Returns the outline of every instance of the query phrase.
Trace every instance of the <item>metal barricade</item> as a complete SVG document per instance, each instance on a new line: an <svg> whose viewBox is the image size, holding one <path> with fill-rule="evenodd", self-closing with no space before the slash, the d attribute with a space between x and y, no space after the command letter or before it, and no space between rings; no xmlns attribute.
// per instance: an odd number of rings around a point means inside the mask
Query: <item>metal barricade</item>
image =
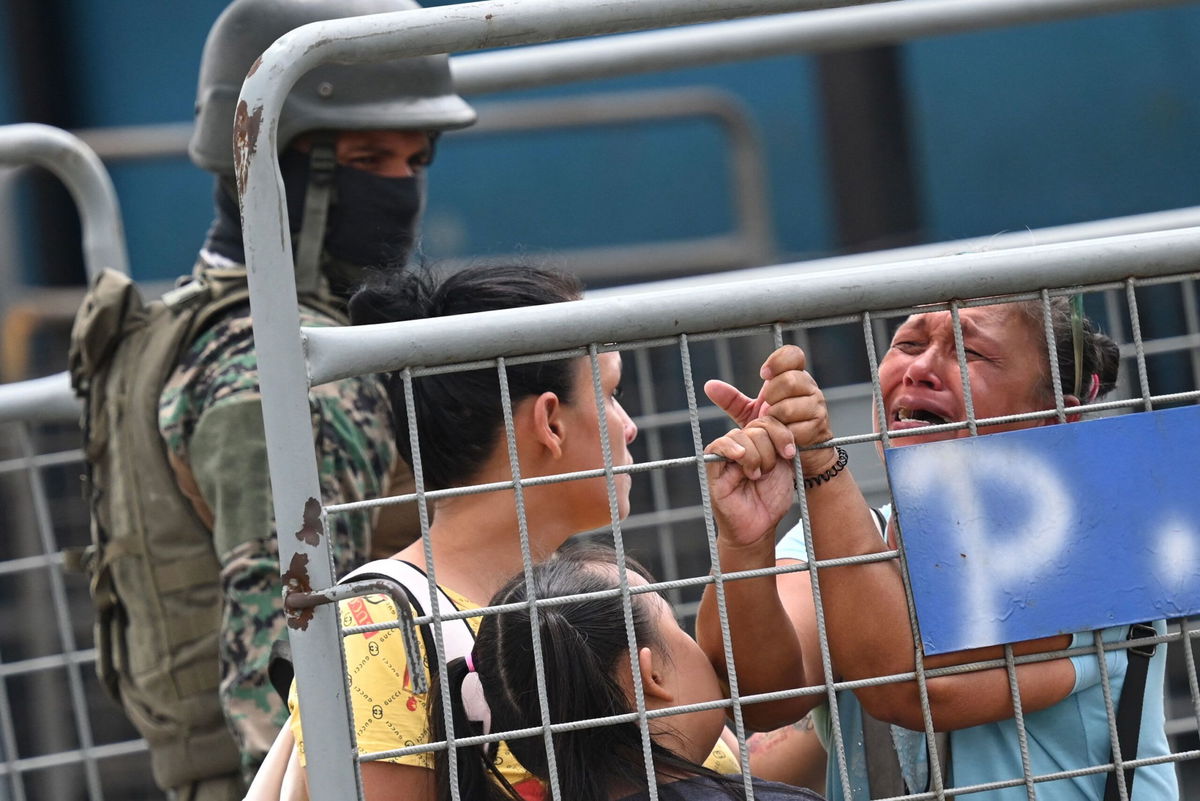
<svg viewBox="0 0 1200 801"><path fill-rule="evenodd" d="M748 8L734 4L648 3L568 4L528 0L524 2L485 2L449 11L435 9L307 26L283 37L269 49L242 89L235 140L253 307L260 326L256 332L276 516L280 530L304 530L319 492L311 444L288 435L308 426L307 386L345 376L387 370L404 370L406 380L436 365L496 366L503 374L505 359L590 354L594 372L598 350L675 345L680 350L693 452L682 460L702 471L701 436L689 351L693 342L767 330L777 343L787 330L845 320L861 322L873 363L872 317L898 314L917 305L996 296L1077 288L1125 290L1142 396L1124 406L1196 400L1196 389L1157 398L1149 392L1135 290L1140 283L1192 279L1200 249L1200 232L1194 229L896 264L884 269L852 269L737 284L736 294L727 286L568 304L573 308L502 311L472 320L437 320L346 330L300 330L295 309L290 247L279 211L284 206L274 154L278 111L290 86L305 72L323 61L357 61L529 43L549 39L637 30L666 17L680 24L734 16ZM1005 22L1057 18L1085 11L1077 3L950 3L939 0L914 0L860 8L815 12L771 21L792 35L793 49L859 45L969 28L983 18ZM315 797L345 796L358 785L358 774L348 756L354 752L346 691L332 692L344 675L336 610L319 605L292 639L305 718L323 724L308 728L309 784ZM289 566L292 585L328 589L333 580L324 536L280 539L281 563ZM1168 637L1185 643L1193 706L1200 709L1187 628ZM731 705L740 740L745 741L735 680ZM1089 4L1086 12L1145 6L1139 3ZM833 729L842 784L847 782L839 730ZM761 14L784 9L787 4L759 3L753 9ZM694 577L696 586L715 582L719 597L723 578ZM638 469L669 468L679 463L663 459ZM849 444L875 441L875 435L865 434L844 440ZM443 618L435 604L430 619L438 631ZM828 649L822 642L822 659L830 676ZM836 708L832 680L823 688ZM615 471L610 461L600 473L611 478ZM429 496L419 490L414 500L423 506ZM706 508L710 546L713 551L711 516ZM614 518L614 538L621 543L621 527ZM1190 759L1198 754L1189 750L1171 758ZM1027 766L1025 778L1014 781L1033 787ZM647 714L638 709L644 733Z"/></svg>
<svg viewBox="0 0 1200 801"><path fill-rule="evenodd" d="M776 261L762 143L749 114L734 95L704 87L596 94L550 100L498 102L480 105L478 123L450 137L472 139L520 132L599 129L626 125L644 127L683 122L713 125L724 139L727 164L728 179L732 229L683 240L557 251L555 256L586 280L613 282L760 266ZM50 327L69 324L84 290L80 287L38 288L23 287L16 274L21 261L14 251L9 262L0 262L0 343L0 375L13 380L27 376L35 336ZM160 124L75 131L74 136L90 149L89 156L110 163L186 157L191 124ZM0 170L0 219L16 210L14 204L4 202L13 181ZM155 297L172 287L170 281L140 282L145 296ZM506 258L487 253L454 260L458 263L475 263ZM88 229L104 230L107 223L93 211L84 222ZM40 144L48 162L54 161L49 140ZM92 261L103 264L118 254L98 254ZM99 238L95 247L114 247ZM103 169L98 161L88 169Z"/></svg>
<svg viewBox="0 0 1200 801"><path fill-rule="evenodd" d="M1126 370L1136 376L1131 392L1117 400L1095 405L1094 411L1134 410L1200 400L1200 373L1192 376L1189 390L1164 395L1153 392L1146 379L1145 360L1154 353L1176 348L1194 357L1200 349L1198 332L1157 344L1141 337L1136 289L1173 283L1193 292L1200 247L1200 229L1183 230L946 257L656 293L621 295L547 307L347 329L305 329L303 333L313 382L322 383L362 372L397 370L409 381L447 370L492 368L545 358L584 357L615 349L639 366L657 352L674 354L685 407L666 416L640 405L645 398L663 394L665 376L658 371L652 381L641 368L632 371L633 409L646 440L656 433L670 442L665 448L651 440L630 468L607 464L594 472L605 476L628 472L650 481L657 508L666 477L702 468L701 447L727 425L696 403L693 382L713 376L699 364L717 365L715 375L753 386L747 374L778 342L803 340L805 332L849 320L861 324L872 354L883 347L872 332L875 324L907 313L920 303L922 310L996 302L996 295L1039 300L1044 289L1054 295L1081 291L1131 305L1108 325L1128 330L1121 347ZM671 498L653 513L634 513L624 521L614 521L612 536L627 550L650 554L666 567L670 556L662 544L662 526L675 527L674 548L686 535L693 551L703 553L701 533L707 526L712 549L711 511L693 472L692 494L699 497L696 510ZM1195 662L1190 650L1176 643L1196 636L1177 624L1167 635L1175 663L1175 692L1168 729L1176 739L1171 759L1196 760L1200 750L1182 745L1196 730ZM870 461L879 435L872 433L869 402L854 417L837 423L838 443L858 450L852 457L856 472ZM342 677L335 671L319 677L320 690L301 691L303 713L325 722L340 712L338 699L327 690ZM738 576L712 576L701 558L658 585L668 592L691 594L708 583L735 581ZM416 493L393 501L424 503L479 488ZM371 759L439 748L436 744L359 757ZM335 756L316 761L307 742L311 775L329 767ZM436 611L414 622L452 620L465 614ZM798 688L794 693L847 689L854 685L831 682L827 687ZM580 478L576 475L523 480L521 486ZM326 514L342 514L363 505L327 507ZM729 349L736 350L747 363L734 366ZM734 705L766 698L738 698L734 684ZM815 371L821 372L821 353L813 353ZM1029 782L1049 780L1054 776L1029 775ZM1016 786L1024 780L1017 778L994 786ZM466 613L472 616L499 612L487 609ZM1045 276L1054 275L1054 286L1045 287ZM294 631L294 640L310 635ZM659 538L647 543L647 532Z"/></svg>
<svg viewBox="0 0 1200 801"><path fill-rule="evenodd" d="M455 58L454 68L464 92L473 91L468 85L474 79L481 87L491 81L491 91L606 75L620 74L747 57L747 47L754 44L754 55L843 47L899 40L912 36L974 29L986 26L1049 19L1152 5L1169 5L1175 2L1119 0L1083 3L1051 0L1035 5L996 1L966 4L942 0L923 0L919 2L891 3L871 8L823 12L766 20L716 24L702 28L634 35L641 38L612 37L602 42L545 46L546 58L562 58L571 63L571 69L555 69L549 78L536 48ZM85 765L91 797L100 797L87 761L138 749L139 743L126 743L42 755L29 761L0 765L9 778L8 787L16 799L26 797L19 780L23 772L73 763ZM51 379L47 396L35 394L41 387L7 388L0 392L0 410L12 410L14 417L24 418L27 411L36 410L52 416L69 416L74 403L66 397L63 378ZM640 520L626 521L626 530L634 530L640 522L659 527L659 545L665 554L675 545L672 533L660 527L701 520L701 514L684 508L683 514L661 507L679 503L661 481L662 471L650 469L658 511ZM576 25L587 25L587 13L568 20L555 18L539 33L482 34L470 43L431 41L431 48L463 49L572 35ZM656 399L646 380L638 388L644 404L639 420L646 431L682 424L690 428L696 420L715 416L692 409L653 409ZM44 468L77 460L77 454L68 450L60 454L25 456L3 464L23 470L29 467ZM730 376L742 353L733 351L726 338L713 338L714 360L723 375ZM1193 347L1196 332L1193 284L1185 283L1189 301L1188 336L1160 344L1163 349L1187 349ZM681 22L726 16L750 8L744 4L731 11L697 10L676 2L675 7L687 12L676 17ZM752 9L759 13L827 4L821 3L759 3ZM506 17L511 7L519 17L524 11L521 3L484 3ZM637 372L648 375L650 371L645 349L636 350ZM647 54L657 53L658 62L632 56L632 51L615 49L627 43ZM12 735L13 726L5 709L0 709L0 734ZM59 660L64 664L85 664L90 654L85 650ZM681 578L697 571L678 565L671 569ZM303 377L293 372L292 391L303 385ZM50 564L57 560L48 552L37 558ZM24 570L24 562L5 565L13 571ZM21 668L41 669L42 662L22 664ZM502 62L513 66L512 75L499 68ZM859 388L855 403L870 396ZM598 60L582 58L588 47ZM521 76L523 57L530 71ZM619 336L607 341L625 341L626 331ZM670 36L670 40L652 40L652 36ZM58 797L64 793L47 791L45 795ZM657 463L658 457L650 454L647 460ZM282 338L295 335L287 329ZM1178 728L1191 726L1186 720ZM47 398L53 405L41 405ZM573 52L561 48L580 48ZM281 436L278 427L273 437Z"/></svg>
<svg viewBox="0 0 1200 801"><path fill-rule="evenodd" d="M53 172L67 187L79 210L83 228L83 248L86 269L90 278L106 267L128 273L128 260L117 198L111 180L96 154L76 137L62 130L41 124L18 124L0 127L0 166L37 164Z"/></svg>
<svg viewBox="0 0 1200 801"><path fill-rule="evenodd" d="M541 131L592 129L635 125L644 126L692 120L714 125L722 136L728 158L732 230L685 240L593 248L567 249L553 253L556 263L585 280L628 281L647 276L689 275L764 265L776 260L762 142L749 114L736 97L728 92L702 87L592 94L548 100L481 104L477 124L449 135L455 139ZM453 264L510 261L512 256L493 255L451 260Z"/></svg>
<svg viewBox="0 0 1200 801"><path fill-rule="evenodd" d="M70 796L83 786L91 799L103 799L106 789L123 794L139 790L127 781L125 757L145 750L114 706L105 707L93 674L90 624L92 609L84 577L64 573L62 549L88 544L87 511L77 484L83 456L78 448L79 407L64 372L49 377L0 386L0 427L3 431L0 476L5 502L4 542L0 550L0 594L8 624L0 635L0 797L15 799ZM89 277L108 267L128 274L123 227L112 182L95 153L74 135L45 125L25 124L0 128L0 164L7 166L37 164L51 171L66 184L79 209L83 227L83 254Z"/></svg>

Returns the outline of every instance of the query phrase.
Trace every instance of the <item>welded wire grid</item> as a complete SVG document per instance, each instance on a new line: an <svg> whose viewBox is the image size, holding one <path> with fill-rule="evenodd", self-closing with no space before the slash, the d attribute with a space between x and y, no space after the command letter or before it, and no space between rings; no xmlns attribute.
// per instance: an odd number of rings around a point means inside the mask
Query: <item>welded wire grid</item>
<svg viewBox="0 0 1200 801"><path fill-rule="evenodd" d="M86 794L89 799L158 794L150 783L144 746L99 689L93 675L89 603L84 576L64 570L61 549L86 545L87 533L78 480L82 467L74 432L20 423L6 423L0 473L9 518L0 559L0 591L9 621L0 652L0 798L24 799ZM639 426L634 465L605 465L570 476L526 478L522 486L633 473L632 513L619 523L623 547L649 565L660 581L652 587L622 587L627 596L662 590L684 619L692 616L702 586L736 580L743 574L709 574L713 543L696 454L696 431L704 444L729 427L718 409L688 397L688 384L714 376L755 388L757 366L778 340L817 342L810 352L815 373L824 384L826 373L847 374L846 355L862 357L864 375L873 376L891 324L911 310L901 309L858 316L638 342L613 341L592 351L621 350L625 359L625 402ZM1123 363L1116 399L1091 406L1096 413L1117 413L1196 401L1200 362L1200 337L1194 280L1158 279L1084 288L1089 312L1120 343ZM1198 637L1196 621L1172 621L1161 641L1169 642L1168 731L1186 793L1200 786L1195 765L1200 699L1194 650L1181 647L1180 640ZM868 433L872 382L825 386L841 443L851 449L855 473L873 503L887 497L882 472L872 473L874 441L890 437ZM887 680L916 680L987 667L1007 667L1056 656L1013 657L1009 652L1003 661L924 671L904 676L797 689L703 705L727 707L735 721L743 704L817 692L836 699L835 693ZM633 720L642 725L671 711L651 711L597 721L559 722L522 732L456 739L459 746L523 735L541 737L571 728ZM1165 291L1182 307L1183 326L1165 327L1138 297L1161 303ZM365 503L413 502L508 487L499 485L428 492ZM1048 777L1025 775L982 787L1027 786L1081 772L1106 770L1106 765ZM509 359L508 363L546 358L593 358L585 349ZM849 327L862 332L859 340L831 349L829 331L846 332ZM439 614L441 620L504 612L504 608ZM437 366L410 370L410 381L431 373L461 368ZM1016 299L1039 300L1077 290L1031 292ZM1043 416L1062 416L1061 390ZM529 599L535 609L571 599ZM445 747L431 744L387 753L392 755ZM938 797L939 771L933 769L935 791L920 797ZM330 515L363 505L328 506ZM744 574L752 576L795 570L776 568ZM962 301L962 308L993 301ZM526 534L522 552L531 561ZM900 558L893 551L872 558ZM853 560L817 564L820 569ZM497 368L496 361L473 365Z"/></svg>
<svg viewBox="0 0 1200 801"><path fill-rule="evenodd" d="M0 540L0 598L6 623L0 635L0 799L88 798L161 797L150 778L147 749L113 703L104 696L95 677L91 624L93 617L85 576L65 566L63 550L88 544L87 512L81 492L82 455L78 448L78 426L7 422L0 425L0 492L3 498L3 536Z"/></svg>
<svg viewBox="0 0 1200 801"><path fill-rule="evenodd" d="M769 352L784 341L826 343L809 351L810 368L823 384L827 374L847 375L846 356L861 357L867 382L826 387L836 431L845 433L830 442L853 450L854 470L872 504L886 500L886 481L871 471L876 444L893 448L905 433L888 433L882 417L872 432L872 398L881 398L877 362L888 346L888 331L911 313L943 309L951 311L957 356L968 396L966 421L922 428L921 433L966 428L970 435L986 434L987 425L1067 415L1055 358L1047 358L1055 389L1052 409L992 418L977 418L971 396L959 314L962 309L1001 302L1036 301L1042 305L1042 324L1049 328L1049 298L1084 293L1088 312L1120 345L1122 376L1114 399L1073 408L1070 413L1115 414L1200 402L1200 329L1197 325L1195 275L1076 287L1045 289L1001 298L980 298L834 318L770 324L724 332L700 332L653 340L623 341L617 329L608 342L584 348L455 365L434 365L404 370L406 394L422 376L471 369L497 369L502 381L508 449L516 481L425 492L418 472L417 492L396 498L327 506L328 515L391 502L419 502L427 559L432 560L425 506L437 499L515 487L519 506L523 487L601 477L607 480L612 517L611 528L581 536L611 540L620 555L628 551L650 566L659 582L631 588L623 573L617 589L605 594L621 596L632 650L631 597L646 592L663 592L683 618L693 616L701 589L712 583L716 588L732 697L723 701L647 712L638 681L633 713L585 721L551 721L542 713L542 726L481 736L456 736L447 717L448 742L428 743L359 756L365 761L536 736L549 748L554 732L636 721L642 733L649 776L648 725L654 718L715 707L726 709L742 750L742 770L747 768L746 730L740 714L745 704L812 694L822 694L833 708L842 692L889 682L917 681L930 755L930 791L903 797L914 799L958 797L998 788L1023 787L1032 800L1043 782L1112 770L1113 763L1083 766L1047 775L1032 774L1016 673L1017 665L1152 643L1168 644L1167 726L1171 755L1134 761L1119 752L1105 660L1099 660L1117 768L1168 761L1177 763L1183 795L1199 792L1200 704L1194 642L1198 635L1195 620L1169 620L1165 634L1144 640L1102 643L1097 635L1095 646L1019 656L1006 645L1003 658L936 669L925 668L919 648L914 672L754 695L739 695L721 588L730 580L811 569L825 676L833 677L820 602L820 573L830 567L891 559L903 560L903 551L724 574L715 563L715 532L704 479L703 446L730 427L720 410L697 400L693 382L719 376L753 393L758 387L757 368ZM606 446L601 467L565 475L522 479L516 461L511 401L504 382L505 365L575 357L590 361L598 406L603 406L596 356L605 351L619 351L625 359L625 400L639 428L634 465L614 465ZM974 786L944 787L929 707L927 682L934 677L997 668L1008 671L1023 773ZM1144 294L1161 303L1168 291L1188 309L1173 329L1158 316L1150 336L1142 326ZM851 795L842 735L834 707L830 757L847 797ZM438 610L412 621L413 626L503 613L513 605L466 611ZM622 521L617 511L614 475L635 474L631 514ZM527 600L532 620L546 606L582 601L583 597ZM521 514L521 545L527 578L532 565L528 529ZM536 668L541 710L547 710L545 668L539 654ZM812 553L802 490L795 505ZM919 645L907 570L903 570L915 643ZM399 625L394 623L345 629L344 634ZM407 422L415 443L420 432L412 414ZM556 782L550 782L549 797L561 798ZM601 442L609 442L601 410ZM445 676L445 653L439 648L441 674Z"/></svg>

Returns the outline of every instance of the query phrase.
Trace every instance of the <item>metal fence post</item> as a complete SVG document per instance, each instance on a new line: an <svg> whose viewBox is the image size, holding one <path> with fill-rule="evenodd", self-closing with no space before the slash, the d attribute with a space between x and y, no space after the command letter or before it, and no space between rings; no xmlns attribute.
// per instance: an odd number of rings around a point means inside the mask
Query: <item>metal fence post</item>
<svg viewBox="0 0 1200 801"><path fill-rule="evenodd" d="M458 7L425 9L305 25L278 39L250 69L235 114L234 148L257 349L281 563L285 588L297 591L329 586L334 580L328 542L322 534L313 546L289 533L305 530L305 510L320 505L319 484L310 441L293 435L310 425L306 392L307 384L282 183L277 160L277 125L283 99L299 77L321 61L360 61L510 45L647 28L666 21L682 24L813 7L811 0L743 0L699 5L692 0L617 0L601 4L583 0L567 3L544 0L494 0ZM324 605L305 617L290 617L298 685L311 698L323 699L309 711L325 721L349 719L344 681L333 695L314 692L318 675L344 675L343 651L327 645L338 640L337 608ZM360 786L356 765L348 760L332 760L325 764L310 763L310 790L315 799L330 798ZM353 749L350 726L309 727L313 752L350 754Z"/></svg>
<svg viewBox="0 0 1200 801"><path fill-rule="evenodd" d="M0 165L11 166L26 164L37 164L53 172L67 187L79 210L83 229L83 252L89 279L93 278L105 267L129 274L129 268L122 221L115 191L111 179L94 151L71 133L47 125L27 123L0 127Z"/></svg>

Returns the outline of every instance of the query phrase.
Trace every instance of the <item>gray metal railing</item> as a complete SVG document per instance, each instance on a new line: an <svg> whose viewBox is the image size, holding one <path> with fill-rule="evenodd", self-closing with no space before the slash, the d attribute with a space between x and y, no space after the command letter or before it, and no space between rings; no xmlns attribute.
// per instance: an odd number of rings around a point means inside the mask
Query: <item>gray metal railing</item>
<svg viewBox="0 0 1200 801"><path fill-rule="evenodd" d="M464 139L507 133L616 126L686 120L712 122L721 134L727 151L733 231L680 241L595 248L573 248L553 252L555 262L583 279L630 280L646 274L658 276L701 273L764 265L776 260L775 242L772 230L765 160L759 134L743 104L728 92L702 87L679 88L594 94L545 100L481 104L478 123L451 136ZM448 262L477 264L488 259L473 257ZM497 256L500 260L511 261L511 256Z"/></svg>
<svg viewBox="0 0 1200 801"><path fill-rule="evenodd" d="M838 48L904 40L908 38L1138 8L1175 5L1179 0L1096 0L1068 2L1051 0L1035 3L994 0L967 3L960 0L905 0L871 7L809 12L761 20L720 23L648 34L621 35L594 42L574 42L452 58L452 67L462 92L469 94L535 86L588 78L614 76L724 60L738 60L777 53ZM543 29L533 32L520 30L534 21L523 17L527 7L549 8L549 4L513 1L476 4L500 13L503 34L493 34L480 18L473 19L473 38L456 49L579 35L591 13L677 9L686 12L672 21L696 21L705 15L728 16L739 10L760 13L830 4L793 2L725 3L721 12L692 8L696 3L609 2L603 10L579 7L579 13L557 16ZM64 394L65 378L56 376L40 387L0 387L0 419L21 419L26 411L73 420L77 413ZM105 746L66 754L49 755L3 768L20 799L19 773L73 761L87 762L122 750L126 746ZM1197 364L1194 283L1184 282L1185 296L1191 298L1189 325L1191 340L1172 342L1169 347L1189 351ZM293 371L291 386L276 384L273 391L303 395L304 377ZM887 283L882 269L854 284L854 291L867 291L878 282ZM183 125L155 145L158 156L172 148L170 137L182 137ZM288 320L277 321L282 340L300 335ZM339 770L338 775L320 779L328 787L346 788L338 782L349 774ZM20 468L37 466L56 456L22 458ZM1147 229L1197 224L1191 219L1181 223L1147 222ZM900 252L848 258L876 258L880 261L895 261ZM676 410L650 411L668 425ZM728 350L721 356L722 339L715 339L718 361L731 362ZM455 49L454 43L445 38L432 41L431 47ZM438 19L444 10L429 9L425 19ZM71 655L75 662L87 662L88 653ZM1137 243L1121 243L1118 248L1136 251ZM684 413L683 421L702 414L694 409ZM269 161L269 148L264 147L258 160ZM277 438L286 427L277 427L267 435ZM701 516L685 513L679 519L696 521ZM805 265L786 265L783 271L803 269ZM643 18L637 25L648 26L656 21ZM727 285L719 293L726 298L732 293ZM907 258L923 258L927 254L907 253ZM315 663L305 659L302 673ZM405 336L425 336L419 329ZM299 353L285 347L291 358ZM1183 241L1185 251L1194 244Z"/></svg>
<svg viewBox="0 0 1200 801"><path fill-rule="evenodd" d="M1009 0L892 0L880 3L702 25L687 28L628 34L591 41L548 44L534 47L453 57L450 64L457 88L466 94L506 91L592 79L618 77L709 64L804 52L821 52L904 42L912 39L953 34L1005 26L1045 22L1110 13L1180 5L1190 0L1042 0L1038 2L1013 2ZM786 10L784 3L762 3L757 13Z"/></svg>
<svg viewBox="0 0 1200 801"><path fill-rule="evenodd" d="M88 276L92 277L105 267L128 274L129 270L122 222L117 197L110 178L96 154L78 138L67 132L47 125L27 123L0 127L0 166L39 165L51 171L66 185L79 211L83 229L83 253Z"/></svg>
<svg viewBox="0 0 1200 801"><path fill-rule="evenodd" d="M845 321L860 321L867 329L874 320L902 315L915 308L942 308L957 299L964 306L995 302L997 294L1037 300L1048 287L1053 294L1115 292L1132 297L1132 288L1168 283L1192 284L1199 275L1200 228L1022 248L986 254L964 254L891 265L777 277L741 284L715 284L679 292L605 297L565 304L360 327L348 330L305 328L301 330L313 382L320 383L355 373L400 370L415 381L424 375L549 358L584 357L598 348L635 355L656 347L695 353L705 343L759 336L761 357L787 334ZM327 691L345 675L336 665L319 680L322 691L301 690L302 710L327 724L343 711ZM1145 369L1136 370L1143 377L1132 396L1092 406L1093 411L1142 409L1148 396L1153 404L1200 400L1196 382L1188 392L1156 396L1145 383ZM663 472L700 459L657 454L649 460L613 472ZM737 704L864 686L864 682L830 682L826 685L725 702ZM1132 342L1122 349L1129 366L1143 368L1146 353L1134 306ZM879 435L870 433L869 413L836 442L861 446L879 441ZM389 501L423 503L480 489L470 488L419 492ZM711 583L714 579L704 572L661 585L671 590ZM435 750L446 746L435 743L360 756L369 759ZM416 623L493 613L492 609L440 615L436 610ZM916 679L921 682L948 671L874 678L867 683ZM698 515L673 519L700 527L711 512L703 506ZM693 399L683 418L696 427L702 416ZM503 739L504 732L462 739L461 744ZM1185 718L1171 723L1174 731L1195 731L1195 722ZM583 477L578 475L524 480L524 486ZM1168 757L1173 760L1193 760L1200 752L1179 749ZM326 515L345 513L364 503L325 507ZM1187 643L1189 639L1176 628L1163 642ZM1200 349L1200 336L1189 335L1187 349L1193 353ZM1078 775L1104 769L1099 764L1061 775ZM1020 779L989 784L987 788L1021 785ZM1029 782L1057 779L1058 773L1029 777ZM310 769L310 778L332 766L325 762ZM1011 667L1037 659L1045 656L1011 659ZM293 386L290 392L304 397L305 386ZM948 670L1004 666L990 663ZM628 538L633 527L624 521L621 528ZM273 471L274 486L287 479ZM312 634L294 632L294 642ZM317 747L306 741L306 753ZM605 468L587 474L604 475Z"/></svg>
<svg viewBox="0 0 1200 801"><path fill-rule="evenodd" d="M753 122L735 96L712 88L688 88L597 94L576 98L482 104L477 124L452 136L465 138L521 132L697 120L712 123L724 138L734 229L684 240L608 247L574 248L556 252L553 257L585 280L719 271L772 263L775 258L763 149ZM83 288L19 289L13 271L21 262L16 256L0 267L1 311L6 313L4 336L10 340L5 354L12 362L4 366L14 374L22 375L30 336L38 324L70 321ZM48 155L65 140L107 162L185 157L191 132L191 124L161 124L61 132L35 146ZM101 242L108 215L90 214L93 241ZM142 282L143 293L152 298L172 287L169 281ZM446 264L486 262L490 259L512 261L512 256L478 256L450 261ZM106 181L102 166L88 153L89 167ZM21 142L36 141L41 128L35 126ZM0 170L0 200L7 191L5 176ZM0 215L14 210L0 202Z"/></svg>
<svg viewBox="0 0 1200 801"><path fill-rule="evenodd" d="M667 22L682 24L800 8L808 4L776 2L694 4L691 0L595 3L536 0L495 0L447 9L428 9L303 26L274 42L248 76L239 100L234 141L256 336L277 525L282 530L302 529L306 502L320 496L312 445L288 434L310 425L306 393L309 379L299 331L291 253L279 167L276 160L278 115L284 98L297 79L318 64L333 61L356 63L390 58L528 44L564 38L641 30ZM814 39L843 47L864 44L883 29L903 38L957 29L948 21L961 4L934 0L913 0L855 9L865 15L842 22L850 33L839 39L833 27L820 27L835 11L796 16L797 24L821 31ZM338 639L337 611L321 606L305 630L293 638L300 692L310 699L321 698L321 678L342 677L345 667L341 649L328 647ZM825 282L822 292L814 292L807 278L799 307L780 308L778 295L757 286L752 298L790 318L810 310L826 317L825 305L852 302L858 308L882 288L865 274ZM1165 260L1147 268L1155 275L1181 272L1200 255L1200 239L1192 232L1110 243L1107 255L1136 258L1140 247L1154 247ZM316 704L316 717L324 721L341 719L346 725L311 727L310 753L351 754L352 740L344 691ZM312 545L284 537L279 546L282 565L302 558L310 566L306 579L315 587L328 587L333 581L325 538ZM310 787L317 798L344 795L360 785L353 763L332 759L310 769ZM1080 278L1094 278L1074 248L1059 246L1052 263L1032 249L979 259L993 269L1002 263L1028 267L1063 269L1065 259ZM988 0L977 7L1004 8L1014 20L1018 9L1057 8L1060 12L1093 13L1100 8L1145 8L1145 3L1017 3ZM697 296L691 309L706 312L703 331L739 319L727 306L729 292L718 292L705 303ZM914 283L893 278L882 295L910 304L930 300L912 289ZM982 275L971 282L976 290L1002 291L1003 281L989 281ZM616 319L631 325L637 316L622 306ZM1015 279L1007 292L1023 288ZM456 343L470 351L472 343Z"/></svg>
<svg viewBox="0 0 1200 801"><path fill-rule="evenodd" d="M29 580L10 601L20 605L29 627L46 633L39 639L48 641L56 636L59 657L0 663L0 781L15 801L26 798L22 773L42 769L47 757L19 757L10 692L16 681L57 669L65 672L66 693L60 685L49 692L43 682L27 685L26 701L36 698L50 719L67 718L77 746L73 751L83 767L83 778L89 797L98 801L104 797L97 759L109 752L119 752L130 744L136 751L140 743L96 746L84 672L92 652L80 649L76 641L67 582L58 551L61 547L43 471L82 460L78 449L39 454L34 428L39 423L78 420L78 406L64 373L46 378L0 386L0 422L6 429L0 476L21 472L25 479L23 488L10 487L6 513L12 522L21 517L30 530L11 530L6 538L10 547L30 549L34 555L3 562L4 573L17 573ZM0 165L10 168L36 164L50 171L65 184L78 209L82 225L84 263L90 277L105 267L129 274L122 221L114 187L98 156L78 138L57 128L38 124L0 126ZM70 792L71 776L54 776L46 786L57 792ZM27 741L38 748L56 739L48 725L45 735ZM63 764L63 754L55 754L48 763ZM34 589L34 582L44 584L50 595Z"/></svg>
<svg viewBox="0 0 1200 801"><path fill-rule="evenodd" d="M315 385L351 376L431 364L447 364L581 347L614 334L613 320L621 320L621 340L651 340L698 333L735 330L773 320L813 319L1028 291L1050 280L1056 287L1121 281L1132 275L1145 278L1186 274L1200 266L1200 231L1199 227L869 266L773 277L736 283L736 291L726 284L598 298L538 310L538 326L521 325L531 320L528 310L516 310L349 328L304 328L303 339L309 380Z"/></svg>
<svg viewBox="0 0 1200 801"><path fill-rule="evenodd" d="M1189 208L975 238L826 258L689 277L681 277L621 287L589 290L585 297L592 299L656 293L673 293L695 287L763 280L857 268L877 267L901 271L911 268L911 262L959 254L975 254L981 257L1022 246L1063 244L1135 234L1158 232L1200 226L1200 207ZM70 389L67 374L61 373L45 378L0 385L0 421L30 419L68 422L78 419L79 406ZM1200 335L1200 322L1193 310L1194 302L1186 305L1189 335ZM1159 350L1188 349L1192 343L1182 341L1158 345ZM1194 289L1184 288L1194 297Z"/></svg>

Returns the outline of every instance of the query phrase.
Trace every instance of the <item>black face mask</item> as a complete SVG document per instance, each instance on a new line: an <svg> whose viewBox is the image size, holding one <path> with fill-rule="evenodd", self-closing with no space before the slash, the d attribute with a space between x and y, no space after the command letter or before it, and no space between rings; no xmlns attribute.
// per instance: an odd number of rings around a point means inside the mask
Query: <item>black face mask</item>
<svg viewBox="0 0 1200 801"><path fill-rule="evenodd" d="M203 248L240 264L245 264L245 258L236 185L232 176L218 176L214 192L215 216ZM280 157L280 167L283 178L291 233L295 237L303 220L304 201L309 172L307 156L288 149Z"/></svg>
<svg viewBox="0 0 1200 801"><path fill-rule="evenodd" d="M420 177L381 177L365 171L339 165L334 172L333 201L329 210L324 243L326 251L334 262L361 268L404 268L414 243L424 205L424 179Z"/></svg>
<svg viewBox="0 0 1200 801"><path fill-rule="evenodd" d="M333 194L326 221L322 269L336 295L344 295L355 290L362 280L364 268L404 268L414 244L424 206L425 188L423 177L381 177L365 171L338 165L333 171ZM239 263L245 262L236 193L230 178L218 179L215 195L217 213L204 247ZM303 219L304 200L309 174L308 156L289 149L280 156L292 236L297 235Z"/></svg>

